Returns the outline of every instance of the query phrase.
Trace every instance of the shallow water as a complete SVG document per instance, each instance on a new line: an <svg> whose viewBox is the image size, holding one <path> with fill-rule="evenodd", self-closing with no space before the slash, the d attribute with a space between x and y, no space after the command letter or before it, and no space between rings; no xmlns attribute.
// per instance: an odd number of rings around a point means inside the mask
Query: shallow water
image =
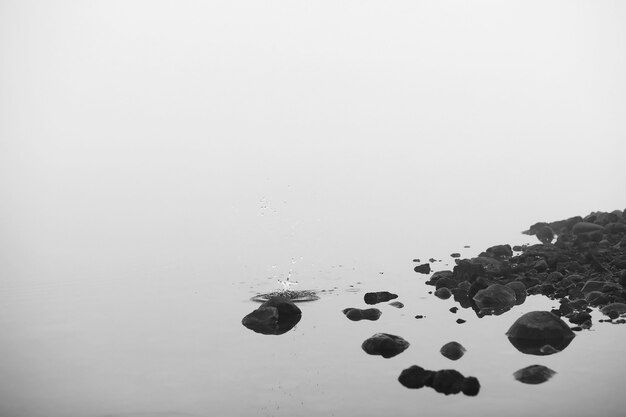
<svg viewBox="0 0 626 417"><path fill-rule="evenodd" d="M448 312L454 301L434 298L411 260L435 258L434 270L453 267L453 251L469 258L491 245L529 241L519 233L533 223L624 208L623 181L626 38L623 7L603 2L572 7L567 1L527 7L490 3L303 3L215 2L179 5L142 1L117 3L1 4L0 19L0 294L0 417L297 416L463 415L622 416L626 401L621 392L626 327L596 322L559 354L541 357L523 355L510 344L503 333L525 311L551 308L556 302L534 296L504 315L479 319L471 311ZM299 283L292 289L318 291L320 300L299 304L304 314L295 328L280 336L259 335L241 325L241 319L259 305L251 297L279 289L286 278ZM401 371L414 364L433 370L451 368L478 378L482 387L478 397L439 394L430 389L408 390L396 381ZM341 312L347 307L364 307L364 292L383 290L397 293L405 308L377 304L383 313L378 321L351 322ZM376 332L397 333L412 344L405 352L391 359L368 356L360 344ZM557 371L552 379L535 387L515 381L513 372L536 363ZM464 357L453 363L438 352L442 345L455 339L468 349Z"/></svg>

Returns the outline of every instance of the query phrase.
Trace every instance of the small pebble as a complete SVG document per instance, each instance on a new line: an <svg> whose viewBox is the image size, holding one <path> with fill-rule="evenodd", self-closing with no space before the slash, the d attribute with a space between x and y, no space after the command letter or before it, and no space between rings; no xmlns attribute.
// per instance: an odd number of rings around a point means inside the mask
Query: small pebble
<svg viewBox="0 0 626 417"><path fill-rule="evenodd" d="M464 320L459 318L459 319L456 320L457 325L458 324L462 324L466 322L466 320Z"/></svg>

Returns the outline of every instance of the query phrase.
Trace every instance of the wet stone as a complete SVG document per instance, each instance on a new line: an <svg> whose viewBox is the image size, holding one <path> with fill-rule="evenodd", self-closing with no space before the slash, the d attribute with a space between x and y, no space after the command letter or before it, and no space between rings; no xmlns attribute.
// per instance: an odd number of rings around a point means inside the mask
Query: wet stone
<svg viewBox="0 0 626 417"><path fill-rule="evenodd" d="M570 317L569 318L569 322L574 324L578 324L579 325L587 321L591 321L592 318L590 314L586 312L581 312L579 313L574 314Z"/></svg>
<svg viewBox="0 0 626 417"><path fill-rule="evenodd" d="M514 290L508 286L500 284L492 284L486 288L478 291L473 299L481 310L496 313L500 313L508 310L514 306L517 300Z"/></svg>
<svg viewBox="0 0 626 417"><path fill-rule="evenodd" d="M469 396L474 396L478 394L480 389L480 385L477 378L473 377L465 377L458 371L449 369L436 371L427 370L416 365L414 365L402 371L398 379L403 386L413 389L419 389L425 387L430 387L436 391L446 395L462 393Z"/></svg>
<svg viewBox="0 0 626 417"><path fill-rule="evenodd" d="M428 274L432 271L431 270L430 264L427 263L416 266L414 269L415 272L423 274Z"/></svg>
<svg viewBox="0 0 626 417"><path fill-rule="evenodd" d="M378 320L382 313L379 309L373 308L365 309L351 308L347 308L343 310L343 312L347 318L353 321L367 320L374 321Z"/></svg>
<svg viewBox="0 0 626 417"><path fill-rule="evenodd" d="M513 374L514 378L519 381L526 384L539 384L547 381L553 377L556 373L556 372L544 366L540 365L532 365L525 368L520 369Z"/></svg>
<svg viewBox="0 0 626 417"><path fill-rule="evenodd" d="M440 352L443 356L451 360L455 361L461 358L465 354L466 350L460 343L454 341L448 343L441 347Z"/></svg>
<svg viewBox="0 0 626 417"><path fill-rule="evenodd" d="M398 295L391 293L387 291L381 291L379 292L369 292L364 295L364 299L365 303L371 305L379 303L384 302L390 301L398 297Z"/></svg>
<svg viewBox="0 0 626 417"><path fill-rule="evenodd" d="M399 336L384 333L377 333L363 342L362 349L367 353L371 355L379 355L385 358L391 358L401 353L409 347L410 343Z"/></svg>
<svg viewBox="0 0 626 417"><path fill-rule="evenodd" d="M394 302L389 303L389 305L399 309L404 307L404 304L402 302L396 301Z"/></svg>
<svg viewBox="0 0 626 417"><path fill-rule="evenodd" d="M257 333L269 335L278 335L283 334L292 329L301 320L301 311L290 299L283 297L272 297L258 308L244 317L242 320L242 324L249 329Z"/></svg>
<svg viewBox="0 0 626 417"><path fill-rule="evenodd" d="M612 318L616 318L620 316L622 314L626 314L626 304L624 303L612 303L607 305L600 310L603 314L608 316Z"/></svg>
<svg viewBox="0 0 626 417"><path fill-rule="evenodd" d="M441 299L447 299L451 297L452 296L452 292L448 288L444 287L440 287L442 288L437 289L434 294L437 297Z"/></svg>
<svg viewBox="0 0 626 417"><path fill-rule="evenodd" d="M466 322L466 320L460 318L456 320L457 325L458 324L462 324Z"/></svg>

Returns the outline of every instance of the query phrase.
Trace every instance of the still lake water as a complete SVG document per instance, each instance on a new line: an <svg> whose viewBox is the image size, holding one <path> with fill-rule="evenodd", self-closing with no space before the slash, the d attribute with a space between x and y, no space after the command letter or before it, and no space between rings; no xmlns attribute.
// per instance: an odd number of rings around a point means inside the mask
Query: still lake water
<svg viewBox="0 0 626 417"><path fill-rule="evenodd" d="M413 258L436 258L435 269L452 268L452 251L469 257L494 244L527 242L519 232L535 222L624 208L626 82L626 7L606 1L577 5L562 1L528 5L494 2L398 2L392 6L375 2L214 2L131 2L2 3L0 10L0 305L0 417L305 416L455 415L507 416L623 416L626 327L594 322L592 329L579 334L565 351L545 357L526 356L513 348L503 333L525 311L551 308L555 303L537 296L501 316L478 319L467 311L448 312L453 303L430 296L425 276L413 272ZM301 304L303 318L294 329L281 336L263 336L241 326L241 319L258 306L249 297L276 289L288 275L300 283L296 289L320 290L320 300ZM478 397L444 396L430 389L408 390L396 381L401 370L414 364L433 370L451 368L478 378L482 386ZM346 307L363 307L365 291L394 291L405 308L381 305L382 317L377 322L351 322L340 312ZM377 331L400 335L412 343L407 351L389 360L364 354L360 344ZM513 380L512 372L531 364L542 364L558 372L550 381L533 387ZM438 354L440 346L455 339L469 350L455 363Z"/></svg>

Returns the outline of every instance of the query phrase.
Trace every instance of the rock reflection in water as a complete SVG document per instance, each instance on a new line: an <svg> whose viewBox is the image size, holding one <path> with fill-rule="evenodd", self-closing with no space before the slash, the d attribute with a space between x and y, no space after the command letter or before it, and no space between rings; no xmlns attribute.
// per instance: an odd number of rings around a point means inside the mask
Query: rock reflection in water
<svg viewBox="0 0 626 417"><path fill-rule="evenodd" d="M301 320L301 310L289 299L284 297L276 296L271 298L254 311L245 316L242 320L242 324L247 328L261 334L272 335L280 335L285 333L292 329Z"/></svg>

